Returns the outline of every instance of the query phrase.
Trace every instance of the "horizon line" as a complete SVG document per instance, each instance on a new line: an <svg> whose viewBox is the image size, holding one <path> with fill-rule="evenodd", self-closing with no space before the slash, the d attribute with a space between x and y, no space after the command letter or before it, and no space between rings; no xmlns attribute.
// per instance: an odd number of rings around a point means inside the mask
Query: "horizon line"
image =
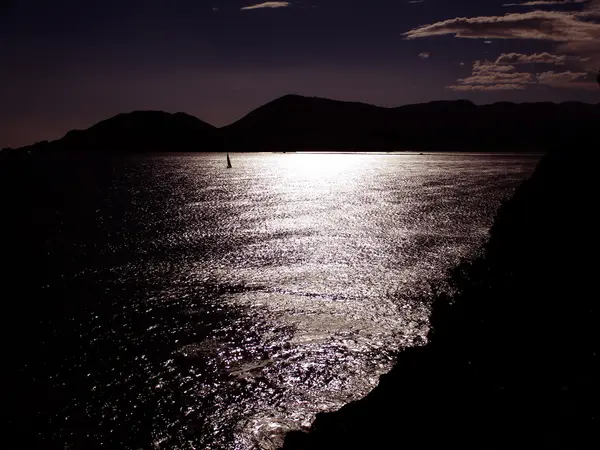
<svg viewBox="0 0 600 450"><path fill-rule="evenodd" d="M582 101L565 101L557 102L553 101L523 102L501 101L490 103L484 103L480 104L468 99L440 100L435 100L419 103L407 103L394 106L384 106L379 104L348 100L340 100L324 97L296 94L284 94L254 108L244 114L236 120L226 125L221 126L217 126L185 111L180 111L170 112L165 110L151 109L133 109L126 112L120 112L103 119L97 121L84 128L75 128L67 130L62 136L54 140L44 139L28 144L17 147L10 147L1 148L0 151L5 150L14 150L23 148L46 142L54 142L62 139L71 132L76 131L85 131L103 122L121 115L126 115L138 112L160 112L171 115L182 114L192 117L212 127L217 130L222 130L242 120L259 109L272 103L287 97L294 97L323 100L341 103L357 104L390 110L409 106L426 105L434 103L449 103L466 102L478 107L491 106L501 104L512 104L516 105L535 104L553 104L557 105L566 104L577 104L600 105L600 102L595 103Z"/></svg>

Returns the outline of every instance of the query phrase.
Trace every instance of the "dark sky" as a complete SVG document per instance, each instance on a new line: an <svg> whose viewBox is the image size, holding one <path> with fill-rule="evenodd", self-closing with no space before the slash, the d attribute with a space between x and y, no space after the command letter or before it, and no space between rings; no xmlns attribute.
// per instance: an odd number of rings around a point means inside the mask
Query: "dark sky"
<svg viewBox="0 0 600 450"><path fill-rule="evenodd" d="M262 2L249 0L109 0L90 2L79 0L0 0L0 147L19 146L43 139L57 139L70 129L83 128L117 113L140 109L158 109L172 112L185 111L219 127L234 121L256 107L288 92L390 106L441 99L467 98L481 104L497 101L578 100L600 102L600 89L591 81L600 61L600 9L598 1L571 0L562 5L544 1L529 5L504 6L509 0L427 0L417 3L401 0L298 0L290 2L269 2L261 8L242 9Z"/></svg>

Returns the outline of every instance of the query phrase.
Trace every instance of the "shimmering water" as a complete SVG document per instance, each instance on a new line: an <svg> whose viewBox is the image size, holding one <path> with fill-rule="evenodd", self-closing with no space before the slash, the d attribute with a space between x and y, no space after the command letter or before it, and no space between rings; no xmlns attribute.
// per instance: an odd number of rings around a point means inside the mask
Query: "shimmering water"
<svg viewBox="0 0 600 450"><path fill-rule="evenodd" d="M539 158L507 155L316 155L288 154L232 155L233 169L225 169L225 155L160 156L98 161L47 161L35 167L35 187L20 230L32 240L22 248L30 260L26 299L14 317L20 328L13 335L14 402L19 405L11 420L16 429L29 429L28 441L47 448L276 448L286 430L308 426L317 412L335 409L366 394L391 366L395 352L403 346L423 342L427 330L430 284L443 277L446 269L476 250L486 235L496 209L532 171Z"/></svg>

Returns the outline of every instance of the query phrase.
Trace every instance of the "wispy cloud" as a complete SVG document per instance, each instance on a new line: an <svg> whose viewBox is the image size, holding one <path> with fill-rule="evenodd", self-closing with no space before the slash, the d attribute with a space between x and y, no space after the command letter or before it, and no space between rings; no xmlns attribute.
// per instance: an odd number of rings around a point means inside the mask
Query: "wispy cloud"
<svg viewBox="0 0 600 450"><path fill-rule="evenodd" d="M240 8L242 9L240 10L250 10L268 8L279 8L286 7L290 6L291 3L286 1L272 1L270 2L266 2L252 5Z"/></svg>
<svg viewBox="0 0 600 450"><path fill-rule="evenodd" d="M418 55L420 59L427 59L431 57L429 56L431 56L429 52L423 52Z"/></svg>
<svg viewBox="0 0 600 450"><path fill-rule="evenodd" d="M540 84L556 88L597 90L597 86L595 82L590 81L588 78L588 73L584 72L573 72L569 71L561 72L548 71L543 73L538 74L537 78L539 83Z"/></svg>
<svg viewBox="0 0 600 450"><path fill-rule="evenodd" d="M568 0L560 2L554 0L540 1L521 2L518 6L549 6L583 4L583 11L558 11L536 10L524 13L513 13L500 16L459 17L415 28L404 33L405 39L414 39L448 35L466 39L526 39L547 41L556 44L556 53L543 52L530 54L516 53L503 53L494 61L475 61L471 76L459 79L447 88L458 91L524 90L529 86L546 86L556 88L583 89L598 89L589 77L590 71L597 69L591 65L600 61L600 0ZM536 74L533 70L537 64L544 64L567 67L563 72L548 71Z"/></svg>
<svg viewBox="0 0 600 450"><path fill-rule="evenodd" d="M471 77L458 79L456 84L446 87L456 91L479 91L502 90L522 90L532 85L540 85L558 88L579 89L597 89L594 83L589 80L589 74L585 72L564 71L560 72L549 71L536 74L531 72L517 71L517 65L537 61L544 63L558 65L561 59L557 55L545 54L536 54L528 55L514 53L501 55L496 61L474 61Z"/></svg>
<svg viewBox="0 0 600 450"><path fill-rule="evenodd" d="M515 84L498 84L494 85L453 85L446 87L455 91L502 91L519 90L523 90L527 87L525 85Z"/></svg>
<svg viewBox="0 0 600 450"><path fill-rule="evenodd" d="M505 53L500 55L495 62L495 64L510 64L514 65L527 64L543 64L564 65L567 59L567 55L557 55L544 52L542 53L529 54L515 53Z"/></svg>
<svg viewBox="0 0 600 450"><path fill-rule="evenodd" d="M407 39L411 39L447 35L453 35L458 38L479 39L526 39L545 40L558 42L581 41L596 41L600 36L600 24L581 20L576 13L566 13L551 11L533 11L526 13L515 13L502 16L487 16L468 18L461 17L419 27L404 33Z"/></svg>
<svg viewBox="0 0 600 450"><path fill-rule="evenodd" d="M600 59L600 23L594 20L600 19L600 0L592 0L586 3L583 11L573 12L545 11L537 10L524 13L513 13L500 16L459 17L415 28L404 33L405 39L413 39L447 35L468 39L521 39L542 40L556 43L558 52L577 57L580 62L586 58L590 58L590 63Z"/></svg>
<svg viewBox="0 0 600 450"><path fill-rule="evenodd" d="M473 63L472 74L470 77L458 79L456 85L447 86L447 88L457 91L479 91L502 90L523 90L528 85L534 83L534 75L528 72L515 72L516 67L512 65L497 64L491 61L476 61Z"/></svg>
<svg viewBox="0 0 600 450"><path fill-rule="evenodd" d="M503 84L530 84L533 80L533 74L526 72L516 72L512 73L498 73L478 74L467 78L456 80L464 85L480 85Z"/></svg>
<svg viewBox="0 0 600 450"><path fill-rule="evenodd" d="M518 89L524 89L526 84L531 84L534 79L533 74L526 72L514 72L516 66L508 65L500 65L487 61L475 61L473 65L472 74L470 77L459 79L457 81L458 85L448 86L454 90L490 90L489 87L494 86L494 90L505 90L519 86ZM501 88L500 85L508 85L511 87Z"/></svg>
<svg viewBox="0 0 600 450"><path fill-rule="evenodd" d="M504 65L487 61L482 62L480 61L475 61L473 65L473 73L507 73L511 72L515 70L515 66L511 65Z"/></svg>

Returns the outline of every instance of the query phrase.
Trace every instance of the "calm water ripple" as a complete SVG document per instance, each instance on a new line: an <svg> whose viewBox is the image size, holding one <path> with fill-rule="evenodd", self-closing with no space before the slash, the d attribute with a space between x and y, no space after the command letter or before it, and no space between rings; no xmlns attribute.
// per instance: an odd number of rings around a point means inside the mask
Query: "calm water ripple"
<svg viewBox="0 0 600 450"><path fill-rule="evenodd" d="M145 157L107 161L45 161L40 169L49 184L36 195L22 229L45 269L31 269L28 305L22 306L14 348L15 396L29 392L14 421L22 421L25 414L40 446L63 448L222 448L227 449L276 448L286 430L308 426L317 412L335 409L366 394L391 366L395 352L402 347L425 341L430 284L443 277L446 269L475 251L486 235L496 209L532 171L539 158L507 155L314 155L292 154L232 155L233 168L226 171L222 154Z"/></svg>

